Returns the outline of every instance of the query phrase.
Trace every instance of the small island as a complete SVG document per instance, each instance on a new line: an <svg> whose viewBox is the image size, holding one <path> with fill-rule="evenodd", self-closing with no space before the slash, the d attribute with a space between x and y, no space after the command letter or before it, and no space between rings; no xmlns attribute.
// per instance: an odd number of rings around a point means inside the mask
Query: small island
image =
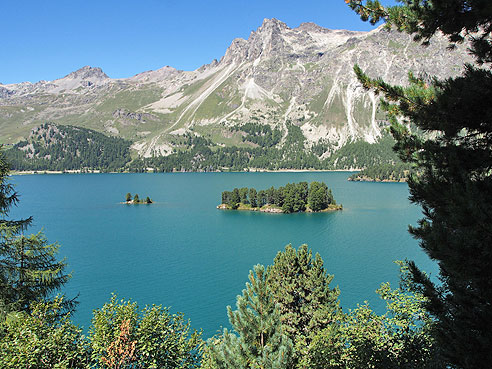
<svg viewBox="0 0 492 369"><path fill-rule="evenodd" d="M126 199L125 203L128 204L149 204L153 203L152 199L149 197L148 196L143 200L140 199L138 194L134 194L136 195L132 197L131 193L128 193L127 192L125 200Z"/></svg>
<svg viewBox="0 0 492 369"><path fill-rule="evenodd" d="M289 183L282 187L277 188L272 187L266 190L262 190L258 191L254 188L234 188L233 191L223 191L221 204L216 207L222 210L241 210L258 211L272 213L318 212L322 212L342 210L342 205L337 205L331 190L324 182L319 182L313 181L309 186L307 182L293 183Z"/></svg>

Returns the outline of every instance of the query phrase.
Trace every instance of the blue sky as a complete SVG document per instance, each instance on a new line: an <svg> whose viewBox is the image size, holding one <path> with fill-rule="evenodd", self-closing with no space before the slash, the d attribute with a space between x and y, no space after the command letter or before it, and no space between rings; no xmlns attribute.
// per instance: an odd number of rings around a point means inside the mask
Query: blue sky
<svg viewBox="0 0 492 369"><path fill-rule="evenodd" d="M235 37L247 38L251 32L260 26L264 18L277 18L293 28L304 22L313 22L324 27L334 29L369 30L373 28L370 24L362 22L347 6L344 0L281 0L231 0L186 1L164 0L98 0L20 0L12 1L0 1L1 30L0 83L34 82L59 78L85 65L101 67L111 78L129 77L135 74L167 65L184 70L192 70L221 57ZM390 0L382 3L394 3Z"/></svg>

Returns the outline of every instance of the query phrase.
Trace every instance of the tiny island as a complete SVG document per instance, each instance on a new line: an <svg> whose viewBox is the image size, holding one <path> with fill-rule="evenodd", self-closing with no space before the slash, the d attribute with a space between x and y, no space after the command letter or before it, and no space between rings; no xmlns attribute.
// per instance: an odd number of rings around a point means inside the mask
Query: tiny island
<svg viewBox="0 0 492 369"><path fill-rule="evenodd" d="M342 205L338 205L333 196L332 192L324 182L319 182L313 181L309 186L307 182L293 183L289 183L284 186L277 189L272 186L271 188L258 191L254 188L234 188L233 191L226 191L222 192L221 204L217 206L218 209L225 210L240 210L257 211L271 213L319 212L335 211L343 209Z"/></svg>
<svg viewBox="0 0 492 369"><path fill-rule="evenodd" d="M148 196L143 200L140 199L138 194L136 194L132 197L131 193L127 193L125 199L127 200L123 203L130 204L149 204L153 203L152 199L149 197Z"/></svg>

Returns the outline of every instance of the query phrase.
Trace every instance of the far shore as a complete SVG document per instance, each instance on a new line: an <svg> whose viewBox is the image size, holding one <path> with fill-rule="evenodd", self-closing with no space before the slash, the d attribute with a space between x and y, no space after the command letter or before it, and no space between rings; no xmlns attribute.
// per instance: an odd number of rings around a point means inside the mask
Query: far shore
<svg viewBox="0 0 492 369"><path fill-rule="evenodd" d="M202 171L188 172L184 171L166 172L156 172L152 170L149 170L143 173L254 173L256 172L281 173L314 172L355 172L363 170L361 169L340 169L330 170L308 169L285 169L273 170L253 168L249 168L249 170L241 171L216 171L206 172ZM93 174L108 173L112 174L119 173L128 174L137 173L139 172L131 172L127 171L121 172L102 172L99 170L67 170L63 171L45 170L31 170L29 171L11 171L10 174L12 175L16 175L61 174Z"/></svg>
<svg viewBox="0 0 492 369"><path fill-rule="evenodd" d="M400 179L401 180L386 179L380 180L382 179L376 179L368 177L360 177L362 178L353 179L349 178L348 181L357 182L366 182L385 183L405 183L408 181L404 178Z"/></svg>
<svg viewBox="0 0 492 369"><path fill-rule="evenodd" d="M10 175L21 175L42 174L76 174L97 173L101 173L101 171L99 170L84 171L80 170L67 170L63 171L45 170L35 171L37 170L31 170L29 171L12 171L11 170ZM110 172L113 173L117 173L115 172Z"/></svg>

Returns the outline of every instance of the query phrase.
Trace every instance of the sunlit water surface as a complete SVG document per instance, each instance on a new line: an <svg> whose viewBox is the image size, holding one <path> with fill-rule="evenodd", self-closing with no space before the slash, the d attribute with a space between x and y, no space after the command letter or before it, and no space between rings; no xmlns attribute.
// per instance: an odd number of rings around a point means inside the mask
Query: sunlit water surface
<svg viewBox="0 0 492 369"><path fill-rule="evenodd" d="M195 328L203 328L205 337L212 336L221 326L228 326L226 306L235 304L235 299L244 287L249 270L256 264L271 264L276 253L290 243L296 247L306 243L323 257L327 271L335 276L332 284L340 286L342 307L347 310L366 300L380 313L385 306L374 292L382 282L389 281L396 287L398 280L398 268L392 261L408 258L416 261L424 270L435 274L436 267L418 247L418 243L407 233L407 227L421 217L420 209L408 202L408 185L397 183L363 183L346 181L350 172L301 172L297 173L214 173L34 175L14 176L12 180L21 196L20 205L10 213L13 218L34 216L32 232L43 229L49 241L61 243L59 257L66 257L73 277L64 290L69 297L79 294L79 303L74 321L85 328L89 327L93 309L100 308L115 291L122 298L131 298L143 306L147 304L160 304L170 307L172 312L183 312ZM333 191L336 200L344 206L344 211L318 214L272 214L216 210L222 191L238 187L254 187L258 190L293 182L325 181ZM127 192L151 197L156 203L150 205L121 205Z"/></svg>

